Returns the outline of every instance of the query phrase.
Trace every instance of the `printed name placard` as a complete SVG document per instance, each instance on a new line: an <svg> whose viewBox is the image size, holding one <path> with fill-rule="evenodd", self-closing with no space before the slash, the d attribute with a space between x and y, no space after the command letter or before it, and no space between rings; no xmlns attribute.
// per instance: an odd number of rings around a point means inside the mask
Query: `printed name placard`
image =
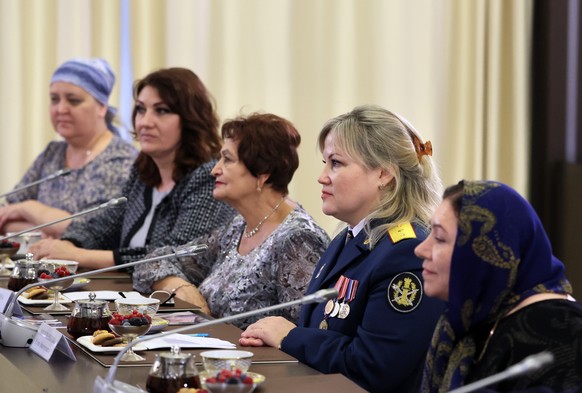
<svg viewBox="0 0 582 393"><path fill-rule="evenodd" d="M12 291L8 289L4 288L0 288L0 312L3 313L5 312L7 307L15 293Z"/></svg>
<svg viewBox="0 0 582 393"><path fill-rule="evenodd" d="M1 313L5 313L10 303L14 302L13 310L11 315L19 316L23 316L22 310L17 300L13 300L16 293L8 289L4 288L0 288L0 309Z"/></svg>
<svg viewBox="0 0 582 393"><path fill-rule="evenodd" d="M30 349L48 362L54 353L55 349L76 362L76 358L63 334L53 327L43 322L40 326L36 334L33 339Z"/></svg>

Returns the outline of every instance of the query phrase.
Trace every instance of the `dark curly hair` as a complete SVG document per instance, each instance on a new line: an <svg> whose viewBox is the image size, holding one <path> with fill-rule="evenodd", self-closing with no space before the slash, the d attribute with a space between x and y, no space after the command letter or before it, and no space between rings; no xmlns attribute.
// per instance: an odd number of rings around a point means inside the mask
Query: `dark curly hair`
<svg viewBox="0 0 582 393"><path fill-rule="evenodd" d="M134 100L136 100L140 92L147 86L155 88L163 102L167 105L171 111L179 115L181 126L181 139L176 152L173 179L177 183L193 169L219 156L221 145L218 129L219 121L215 111L215 107L213 98L197 75L189 69L181 68L169 68L158 70L135 82L133 92ZM136 165L141 180L149 186L153 187L162 183L159 171L153 159L141 151L136 160ZM132 122L135 130L135 120L138 109L134 107L132 115Z"/></svg>

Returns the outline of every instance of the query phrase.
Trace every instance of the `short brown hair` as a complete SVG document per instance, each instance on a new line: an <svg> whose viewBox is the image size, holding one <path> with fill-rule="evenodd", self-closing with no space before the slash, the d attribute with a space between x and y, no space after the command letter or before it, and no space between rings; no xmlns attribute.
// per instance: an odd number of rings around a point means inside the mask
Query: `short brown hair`
<svg viewBox="0 0 582 393"><path fill-rule="evenodd" d="M222 127L222 137L232 139L238 143L238 156L252 175L256 177L263 174L270 174L266 183L271 185L272 189L288 195L288 186L299 164L299 159L297 149L301 140L300 134L291 122L273 114L266 114L254 113L246 116L242 116L226 121Z"/></svg>
<svg viewBox="0 0 582 393"><path fill-rule="evenodd" d="M155 88L163 102L167 105L171 111L179 115L181 127L181 140L176 153L173 180L178 182L193 169L219 156L221 142L218 133L218 127L219 121L215 111L214 101L211 95L197 75L189 69L183 68L169 68L156 70L134 84L134 100L147 85ZM136 165L142 181L152 187L160 184L161 180L158 168L150 157L140 152L136 161ZM134 128L137 108L133 108L132 121Z"/></svg>

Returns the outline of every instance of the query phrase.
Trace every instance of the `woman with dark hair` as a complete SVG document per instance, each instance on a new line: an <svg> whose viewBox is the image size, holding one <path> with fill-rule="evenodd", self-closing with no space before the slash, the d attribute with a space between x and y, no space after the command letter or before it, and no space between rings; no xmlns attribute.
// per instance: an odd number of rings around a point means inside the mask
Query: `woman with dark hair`
<svg viewBox="0 0 582 393"><path fill-rule="evenodd" d="M200 80L192 71L182 68L171 68L155 71L136 83L134 89L135 107L133 113L134 134L142 147L122 193L128 200L126 204L106 210L82 225L72 223L60 240L42 240L29 249L38 258L45 257L76 260L84 267L97 268L126 263L144 258L147 253L165 245L179 245L208 232L231 218L235 213L230 207L212 197L214 180L210 172L217 161L221 143L217 132L218 120L214 110L210 94Z"/></svg>
<svg viewBox="0 0 582 393"><path fill-rule="evenodd" d="M431 222L432 230L429 237L416 248L416 254L423 259L424 290L427 295L446 301L446 308L436 327L426 363L422 388L423 392L446 392L504 371L529 356L545 351L552 352L554 359L552 363L532 372L500 382L491 386L495 391L508 392L542 387L557 392L572 391L582 386L582 306L571 297L572 289L566 277L564 266L552 253L552 249L541 222L530 204L509 186L493 181L464 181L446 190L443 200L434 213Z"/></svg>
<svg viewBox="0 0 582 393"><path fill-rule="evenodd" d="M143 293L160 290L201 306L204 311L216 317L222 317L300 298L305 291L315 265L330 239L302 206L288 197L288 186L299 163L297 149L301 136L289 121L272 114L253 114L226 122L221 129L224 142L220 160L211 171L215 179L214 197L229 204L239 213L230 223L204 236L196 238L189 244L205 243L209 248L204 254L192 257L161 261L136 267L133 274L134 288ZM298 319L299 306L285 310L285 316L292 320ZM256 318L248 318L237 323L241 328L253 322ZM156 251L153 255L164 255L172 250L165 248Z"/></svg>

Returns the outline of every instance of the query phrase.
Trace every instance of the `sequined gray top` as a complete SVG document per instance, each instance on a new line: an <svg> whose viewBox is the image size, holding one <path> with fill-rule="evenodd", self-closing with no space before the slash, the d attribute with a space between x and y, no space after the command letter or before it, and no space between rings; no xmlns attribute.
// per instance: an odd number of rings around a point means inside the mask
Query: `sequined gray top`
<svg viewBox="0 0 582 393"><path fill-rule="evenodd" d="M329 243L329 236L299 204L262 244L246 255L241 255L236 251L246 223L239 214L226 226L194 240L187 245L206 243L209 248L204 254L180 259L164 260L136 267L133 276L134 288L143 293L149 293L153 283L168 276L177 276L197 285L204 296L214 317L223 317L297 299L303 295L309 283L315 266ZM274 312L268 315L280 315L294 322L298 319L300 305ZM266 315L242 319L234 324L243 328ZM171 253L174 248L166 247L157 250L149 256Z"/></svg>
<svg viewBox="0 0 582 393"><path fill-rule="evenodd" d="M137 151L134 147L115 135L106 148L86 165L78 169L71 170L70 174L50 180L7 197L9 203L21 202L27 200L37 200L45 205L72 213L76 213L96 206L113 198L121 196L122 189L129 176L131 167L137 155ZM65 167L65 158L67 143L63 141L54 141L49 143L45 149L35 160L16 187L20 187L46 177ZM75 219L75 221L87 221L90 215Z"/></svg>

